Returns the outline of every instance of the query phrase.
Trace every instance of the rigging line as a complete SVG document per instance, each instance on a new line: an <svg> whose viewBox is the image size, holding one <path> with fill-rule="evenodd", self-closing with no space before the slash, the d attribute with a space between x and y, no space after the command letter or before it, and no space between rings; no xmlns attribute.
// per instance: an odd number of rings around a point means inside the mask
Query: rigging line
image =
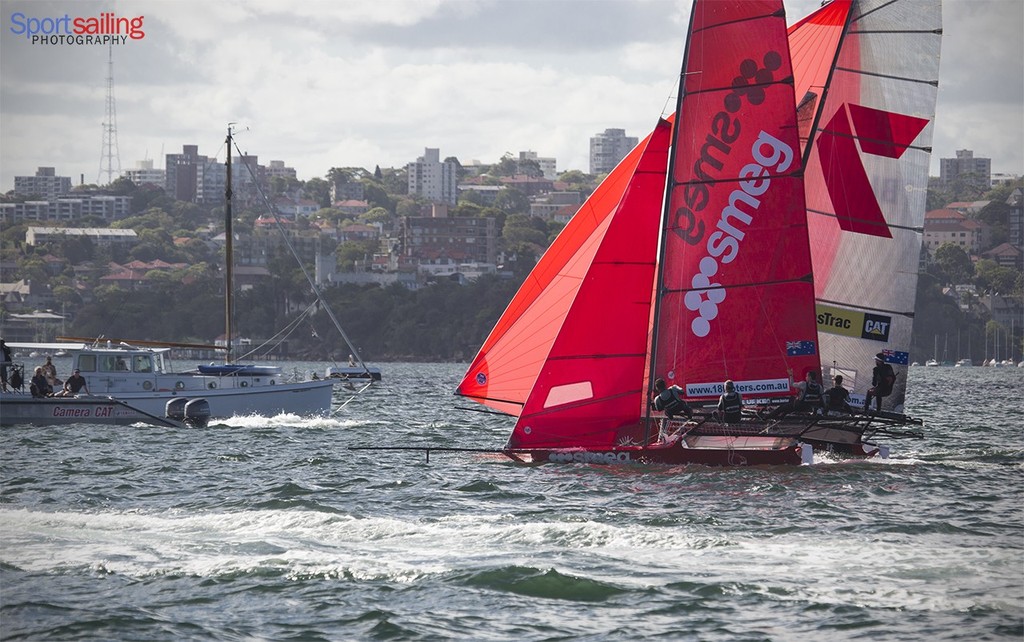
<svg viewBox="0 0 1024 642"><path fill-rule="evenodd" d="M161 425L173 428L178 428L182 427L181 425L168 419L165 419L128 404L128 403L113 397L109 396L105 398L113 403L134 411L147 417Z"/></svg>
<svg viewBox="0 0 1024 642"><path fill-rule="evenodd" d="M837 66L836 70L859 75L898 81L929 85L934 87L938 87L938 80L930 80L884 74Z"/></svg>
<svg viewBox="0 0 1024 642"><path fill-rule="evenodd" d="M243 359L249 358L266 348L268 352L279 346L286 340L297 330L299 324L310 315L315 303L312 303L294 320L265 341L238 358Z"/></svg>
<svg viewBox="0 0 1024 642"><path fill-rule="evenodd" d="M364 362L338 321L330 307L299 257L285 231L278 215L258 181L250 162L244 162L246 167L252 179L256 189L274 220L277 228L290 252L295 259L316 297L321 304L356 359L367 375L371 374L369 368ZM235 148L242 157L241 149L234 143Z"/></svg>
<svg viewBox="0 0 1024 642"><path fill-rule="evenodd" d="M909 318L914 318L915 314L913 311L902 311L874 308L861 305L853 304L847 302L816 298L814 302L826 304L842 306L846 308L854 309L869 312L877 312L903 316Z"/></svg>
<svg viewBox="0 0 1024 642"><path fill-rule="evenodd" d="M923 227L910 226L904 225L887 224L888 229L897 229L909 231L917 233L924 233ZM836 219L839 217L834 213L828 212L811 208L807 208L807 212L827 217ZM865 219L856 219L860 222L866 223L871 222Z"/></svg>
<svg viewBox="0 0 1024 642"><path fill-rule="evenodd" d="M334 415L338 413L349 403L373 384L373 379L371 378L363 387L356 391L334 411L330 414Z"/></svg>

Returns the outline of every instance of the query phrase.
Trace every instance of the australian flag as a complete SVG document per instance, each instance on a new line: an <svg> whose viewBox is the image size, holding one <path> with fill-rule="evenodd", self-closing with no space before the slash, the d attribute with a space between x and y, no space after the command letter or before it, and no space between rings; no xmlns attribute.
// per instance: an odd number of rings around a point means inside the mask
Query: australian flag
<svg viewBox="0 0 1024 642"><path fill-rule="evenodd" d="M815 354L816 350L815 341L786 341L787 356L796 356L811 355Z"/></svg>
<svg viewBox="0 0 1024 642"><path fill-rule="evenodd" d="M887 349L883 349L882 353L884 356L884 362L889 363L906 366L909 362L909 352L898 351Z"/></svg>

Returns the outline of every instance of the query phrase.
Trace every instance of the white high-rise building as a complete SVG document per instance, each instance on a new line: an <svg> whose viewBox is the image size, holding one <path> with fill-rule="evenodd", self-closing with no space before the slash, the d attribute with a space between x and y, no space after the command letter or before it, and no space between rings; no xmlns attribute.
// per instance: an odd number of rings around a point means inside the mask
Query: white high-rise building
<svg viewBox="0 0 1024 642"><path fill-rule="evenodd" d="M532 151L519 151L519 161L529 160L536 161L541 169L544 179L553 180L557 179L556 163L556 159L549 157L539 157L537 153Z"/></svg>
<svg viewBox="0 0 1024 642"><path fill-rule="evenodd" d="M39 167L35 176L15 176L14 185L15 196L30 197L39 197L49 199L64 195L71 191L71 177L56 176L54 167Z"/></svg>
<svg viewBox="0 0 1024 642"><path fill-rule="evenodd" d="M417 195L434 202L455 205L457 201L457 186L458 164L453 161L440 162L439 148L425 148L425 153L415 161L407 165L408 183L408 191L410 195Z"/></svg>
<svg viewBox="0 0 1024 642"><path fill-rule="evenodd" d="M626 136L624 129L613 129L606 129L604 133L598 134L590 139L590 173L594 175L609 173L638 143L639 138Z"/></svg>
<svg viewBox="0 0 1024 642"><path fill-rule="evenodd" d="M124 171L123 176L133 182L136 186L149 185L154 185L163 188L165 187L166 173L164 169L154 169L152 159L145 159L147 160L136 161L135 168Z"/></svg>

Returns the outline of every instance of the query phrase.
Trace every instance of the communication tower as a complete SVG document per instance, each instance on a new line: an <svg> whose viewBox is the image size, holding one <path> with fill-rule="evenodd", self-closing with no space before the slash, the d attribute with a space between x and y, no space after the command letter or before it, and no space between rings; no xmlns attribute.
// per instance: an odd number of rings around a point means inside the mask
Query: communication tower
<svg viewBox="0 0 1024 642"><path fill-rule="evenodd" d="M112 183L115 178L120 176L121 171L117 136L116 109L114 91L112 45L110 45L108 51L108 66L105 122L101 123L103 132L100 165L97 184L102 184L103 175L106 174L106 185Z"/></svg>

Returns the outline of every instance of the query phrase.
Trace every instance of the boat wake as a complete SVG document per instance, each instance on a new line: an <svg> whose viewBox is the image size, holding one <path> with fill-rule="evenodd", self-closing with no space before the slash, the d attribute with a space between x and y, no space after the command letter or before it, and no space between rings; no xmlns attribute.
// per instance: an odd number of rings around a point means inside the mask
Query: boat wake
<svg viewBox="0 0 1024 642"><path fill-rule="evenodd" d="M251 429L284 428L328 429L345 428L363 425L371 422L363 421L357 421L328 416L305 416L289 413L284 413L270 417L257 415L237 416L226 419L222 419L210 424L209 428L221 427Z"/></svg>

